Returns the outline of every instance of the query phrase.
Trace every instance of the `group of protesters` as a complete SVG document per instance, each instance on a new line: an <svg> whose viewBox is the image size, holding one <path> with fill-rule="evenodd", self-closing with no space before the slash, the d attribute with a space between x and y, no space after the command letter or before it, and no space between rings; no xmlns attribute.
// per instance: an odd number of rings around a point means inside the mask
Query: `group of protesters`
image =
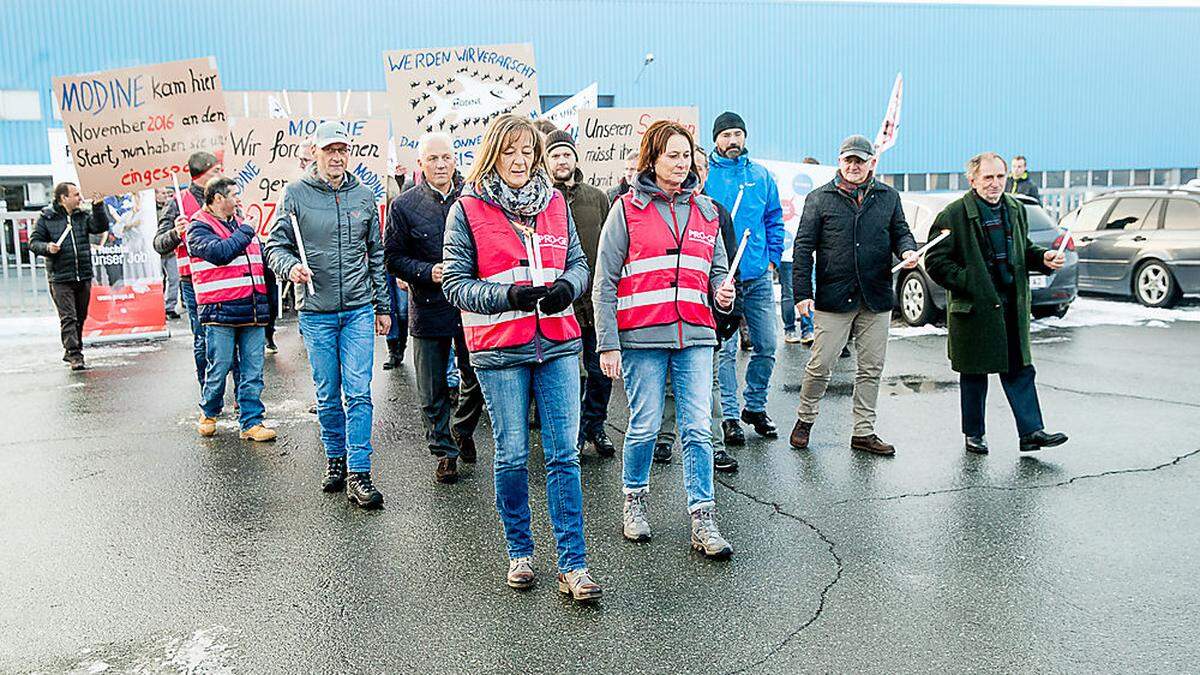
<svg viewBox="0 0 1200 675"><path fill-rule="evenodd" d="M850 136L838 148L838 176L808 195L786 268L783 217L774 179L747 154L747 128L741 116L727 111L716 118L707 150L682 124L663 120L650 125L618 188L606 194L586 182L571 134L520 116L501 115L489 124L468 175L458 173L451 137L435 132L420 138L413 180L390 201L382 228L373 192L347 170L353 138L340 120L320 123L306 148L304 177L288 184L275 224L264 244L240 217L240 191L213 154L198 152L189 160L190 186L167 194L154 249L175 259L180 293L191 324L200 401L199 435L213 436L232 376L241 439L271 442L261 397L268 328L277 312L274 276L291 283L316 392L316 410L326 461L321 488L364 508L381 508L385 497L371 480L372 378L376 335L388 337L387 367L399 365L409 338L425 434L437 483L456 481L460 462L477 461L474 433L485 408L492 424L496 505L507 541L507 585L527 589L536 581L529 495L530 417L540 426L559 590L579 601L595 601L603 592L589 570L583 523L580 452L612 458L617 449L604 431L614 379L624 384L629 410L622 451L622 533L631 542L652 539L648 500L652 463L670 462L678 437L692 547L709 558L726 558L734 552L718 525L713 472L738 470L732 448L746 443L742 423L764 438L779 434L766 406L778 344L773 279L789 274L782 303L801 317L810 351L789 443L797 451L808 448L833 367L850 342L857 352L850 449L884 457L897 451L877 434L875 413L894 297L893 265L914 268L924 256L927 272L948 291L949 357L961 380L961 416L966 452L987 453L983 415L990 373L998 373L1015 416L1023 453L1062 444L1067 437L1044 430L1029 347L1029 271L1054 272L1064 258L1028 241L1025 208L1005 191L1008 166L996 153L981 153L966 162L971 189L938 215L933 229L950 233L929 250L917 248L896 191L875 176L876 149L865 136ZM78 253L89 232L104 228L103 209L83 213L77 187L63 183L38 224L30 246L46 258L62 319L65 361L83 368L80 335L91 264ZM737 367L739 325L748 332L749 360L740 390Z"/></svg>

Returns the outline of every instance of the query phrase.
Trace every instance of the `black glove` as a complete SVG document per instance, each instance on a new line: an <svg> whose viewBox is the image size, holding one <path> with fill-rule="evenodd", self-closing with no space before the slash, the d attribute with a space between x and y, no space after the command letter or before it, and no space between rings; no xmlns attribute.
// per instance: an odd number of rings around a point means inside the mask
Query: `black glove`
<svg viewBox="0 0 1200 675"><path fill-rule="evenodd" d="M727 314L719 312L714 312L714 317L716 325L716 332L720 341L723 342L737 334L742 319L742 315Z"/></svg>
<svg viewBox="0 0 1200 675"><path fill-rule="evenodd" d="M537 287L512 285L508 288L507 295L508 302L513 309L526 312L533 311L537 305L537 301L547 295L550 289L544 286Z"/></svg>
<svg viewBox="0 0 1200 675"><path fill-rule="evenodd" d="M574 291L569 282L564 279L559 278L548 288L548 292L540 302L540 309L543 314L555 314L564 311L573 302Z"/></svg>

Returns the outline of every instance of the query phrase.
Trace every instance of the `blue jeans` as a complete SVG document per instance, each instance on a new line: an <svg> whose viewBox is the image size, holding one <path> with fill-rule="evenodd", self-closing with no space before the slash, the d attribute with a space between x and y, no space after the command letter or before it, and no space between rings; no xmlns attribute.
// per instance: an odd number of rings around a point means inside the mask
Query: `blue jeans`
<svg viewBox="0 0 1200 675"><path fill-rule="evenodd" d="M789 261L782 261L778 269L779 279L781 289L780 312L785 332L795 331L796 326L795 299L793 295L793 263ZM801 335L810 335L813 331L812 317L799 316ZM815 267L814 269L814 282L815 280Z"/></svg>
<svg viewBox="0 0 1200 675"><path fill-rule="evenodd" d="M198 383L203 387L205 382L205 374L207 359L205 341L205 327L200 323L194 287L189 278L183 279L180 285L180 292L186 309L193 338L193 352Z"/></svg>
<svg viewBox="0 0 1200 675"><path fill-rule="evenodd" d="M446 371L447 385L452 388L456 389L460 387L461 383L461 378L459 369L457 364L455 347L453 341L450 346L449 356L447 360L447 367Z"/></svg>
<svg viewBox="0 0 1200 675"><path fill-rule="evenodd" d="M765 273L756 279L743 281L743 293L744 319L747 323L752 349L748 366L746 371L744 397L746 410L753 412L764 412L766 408L768 390L775 360L775 353L777 341L772 278L770 274ZM719 360L722 407L725 419L737 419L739 415L737 388L737 360L738 339L725 340L720 351Z"/></svg>
<svg viewBox="0 0 1200 675"><path fill-rule="evenodd" d="M327 457L347 457L347 467L350 472L370 472L371 434L373 410L370 388L375 340L373 307L369 304L356 309L339 312L299 312L300 329L308 354L316 389L321 436Z"/></svg>
<svg viewBox="0 0 1200 675"><path fill-rule="evenodd" d="M661 424L668 374L674 397L677 423L684 456L684 476L689 512L714 505L712 437L710 431L712 397L713 349L709 346L695 346L682 349L628 349L622 351L622 372L631 412L624 443L623 466L623 481L625 494L648 490L653 450Z"/></svg>
<svg viewBox="0 0 1200 675"><path fill-rule="evenodd" d="M206 417L216 417L222 410L227 376L234 369L236 357L239 376L235 378L240 428L244 430L261 423L265 412L261 397L264 386L263 373L265 338L265 329L261 326L249 326L237 327L210 325L205 327L207 358L208 363L202 388L201 409Z"/></svg>
<svg viewBox="0 0 1200 675"><path fill-rule="evenodd" d="M529 414L531 390L541 415L541 437L545 460L547 504L557 547L559 571L565 573L587 567L578 451L575 442L579 424L580 404L579 358L573 354L539 364L476 370L491 420L496 450L494 463L496 507L503 525L510 559L533 555L534 547L530 526L531 517L528 498Z"/></svg>

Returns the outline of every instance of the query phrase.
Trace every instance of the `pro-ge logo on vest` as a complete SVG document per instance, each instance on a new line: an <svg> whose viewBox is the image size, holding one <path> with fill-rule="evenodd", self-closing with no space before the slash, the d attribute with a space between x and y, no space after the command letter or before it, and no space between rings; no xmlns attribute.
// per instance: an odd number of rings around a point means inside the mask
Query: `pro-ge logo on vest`
<svg viewBox="0 0 1200 675"><path fill-rule="evenodd" d="M711 235L698 230L689 229L687 232L687 236L690 241L698 242L706 244L709 246L715 246L716 240L715 234Z"/></svg>
<svg viewBox="0 0 1200 675"><path fill-rule="evenodd" d="M548 247L566 250L568 242L567 236L558 236L550 234L543 234L539 233L538 237L542 245Z"/></svg>

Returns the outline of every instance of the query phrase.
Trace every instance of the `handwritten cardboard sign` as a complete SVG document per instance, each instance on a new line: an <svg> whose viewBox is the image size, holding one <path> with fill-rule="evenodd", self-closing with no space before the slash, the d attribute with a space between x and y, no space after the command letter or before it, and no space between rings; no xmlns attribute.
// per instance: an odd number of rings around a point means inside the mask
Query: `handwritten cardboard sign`
<svg viewBox="0 0 1200 675"><path fill-rule="evenodd" d="M571 134L578 141L579 110L584 109L593 109L598 107L598 84L594 82L587 87L540 115L540 119L545 119L553 123L559 129Z"/></svg>
<svg viewBox="0 0 1200 675"><path fill-rule="evenodd" d="M617 185L623 173L626 161L637 156L643 134L653 122L664 119L679 122L694 135L698 126L698 109L693 107L666 107L662 108L617 108L585 109L579 110L579 132L576 143L581 167L587 182L601 189L606 190Z"/></svg>

